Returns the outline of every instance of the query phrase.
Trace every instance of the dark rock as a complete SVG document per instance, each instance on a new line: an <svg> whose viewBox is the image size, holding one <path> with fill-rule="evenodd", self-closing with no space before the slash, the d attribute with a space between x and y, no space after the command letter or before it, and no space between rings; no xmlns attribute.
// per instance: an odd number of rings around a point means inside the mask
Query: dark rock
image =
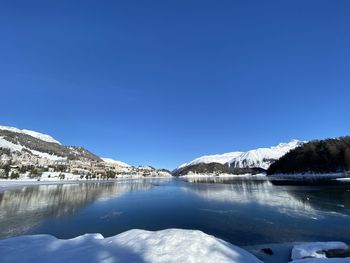
<svg viewBox="0 0 350 263"><path fill-rule="evenodd" d="M271 248L264 248L260 250L266 254L271 255L273 255L273 252Z"/></svg>
<svg viewBox="0 0 350 263"><path fill-rule="evenodd" d="M325 252L326 256L329 258L343 258L350 257L350 248L345 250L339 249L334 249L326 251Z"/></svg>

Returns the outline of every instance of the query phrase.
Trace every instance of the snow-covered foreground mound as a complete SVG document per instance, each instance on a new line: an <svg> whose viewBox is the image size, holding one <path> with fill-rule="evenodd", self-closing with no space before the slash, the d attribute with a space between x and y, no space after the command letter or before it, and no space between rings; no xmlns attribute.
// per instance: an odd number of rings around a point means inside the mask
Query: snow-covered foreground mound
<svg viewBox="0 0 350 263"><path fill-rule="evenodd" d="M88 234L67 240L61 240L49 235L43 235L23 236L0 240L1 263L34 262L101 262L168 262L166 263L175 262L211 262L215 263L219 262L252 263L262 263L255 256L244 250L214 237L197 230L168 229L154 232L142 230L131 230L112 237L106 238L99 234Z"/></svg>

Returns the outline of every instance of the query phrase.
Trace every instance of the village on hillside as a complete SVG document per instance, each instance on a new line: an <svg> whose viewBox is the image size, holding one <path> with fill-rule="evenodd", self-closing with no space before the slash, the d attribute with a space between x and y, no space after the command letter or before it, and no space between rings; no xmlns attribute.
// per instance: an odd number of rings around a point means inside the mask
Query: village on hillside
<svg viewBox="0 0 350 263"><path fill-rule="evenodd" d="M35 179L39 180L58 179L64 180L75 179L87 180L96 179L96 180L103 179L148 177L167 177L171 176L170 172L166 170L158 170L150 166L134 166L124 165L117 162L109 161L103 161L84 159L86 160L70 160L67 158L53 158L50 156L34 155L31 153L23 151L19 152L13 152L8 149L2 148L0 150L0 179Z"/></svg>

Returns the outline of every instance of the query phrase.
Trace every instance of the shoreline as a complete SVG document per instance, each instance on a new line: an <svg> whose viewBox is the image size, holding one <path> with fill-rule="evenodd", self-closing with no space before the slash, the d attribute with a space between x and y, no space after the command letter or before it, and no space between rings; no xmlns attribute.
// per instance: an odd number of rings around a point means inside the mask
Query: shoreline
<svg viewBox="0 0 350 263"><path fill-rule="evenodd" d="M230 174L221 174L217 175L213 174L194 174L179 176L172 176L166 177L162 176L154 177L124 177L109 179L63 179L61 180L56 178L32 179L27 178L17 179L0 179L0 191L21 187L28 186L53 185L70 184L97 183L112 183L126 181L161 179L165 179L169 180L176 179L184 180L197 179L233 179L265 180L277 185L280 184L290 184L297 183L301 185L304 183L315 184L320 182L329 183L350 183L350 177L344 177L344 174L340 173L318 174L286 174L266 175L265 173L253 174L242 174L238 175Z"/></svg>
<svg viewBox="0 0 350 263"><path fill-rule="evenodd" d="M0 179L0 192L4 190L13 189L13 188L29 186L52 185L74 184L93 183L112 183L126 181L144 180L157 179L172 179L172 177L131 177L127 178L118 178L106 180L90 179L92 180L80 179L72 179L58 180L54 179L50 180L25 179Z"/></svg>
<svg viewBox="0 0 350 263"><path fill-rule="evenodd" d="M282 179L291 180L295 179L298 180L305 180L324 179L328 179L328 180L332 179L349 178L350 176L350 174L346 174L342 173L338 172L340 173L305 173L285 174L277 174L267 175L268 178L275 179L279 179L284 180Z"/></svg>
<svg viewBox="0 0 350 263"><path fill-rule="evenodd" d="M222 179L226 178L231 179L263 179L267 180L271 182L286 182L290 181L301 182L326 181L350 182L350 174L338 173L326 173L322 174L320 173L286 174L280 174L268 175L265 173L261 173L257 174L218 174L220 175L212 174L189 174L180 176L176 176L176 178L183 179L201 179L205 178L212 179L218 178Z"/></svg>

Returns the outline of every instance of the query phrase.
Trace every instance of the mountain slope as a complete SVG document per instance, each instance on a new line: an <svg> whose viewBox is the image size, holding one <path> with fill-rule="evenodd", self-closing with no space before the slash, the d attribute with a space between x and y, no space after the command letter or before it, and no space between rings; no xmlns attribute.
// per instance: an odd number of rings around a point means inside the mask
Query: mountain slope
<svg viewBox="0 0 350 263"><path fill-rule="evenodd" d="M271 164L283 156L291 150L301 146L303 142L296 140L292 140L287 143L281 143L275 146L268 148L260 148L253 150L248 151L239 155L228 162L229 166L237 168L257 168L268 169Z"/></svg>
<svg viewBox="0 0 350 263"><path fill-rule="evenodd" d="M191 162L180 165L178 168L183 168L189 166L196 165L194 164L211 163L218 163L223 164L228 163L228 162L242 154L244 152L228 152L230 153L220 154L210 155L204 156L197 158L192 161Z"/></svg>
<svg viewBox="0 0 350 263"><path fill-rule="evenodd" d="M281 143L276 146L268 148L260 148L244 152L233 152L213 155L209 155L197 158L190 162L180 166L174 171L174 175L184 175L189 172L198 173L205 171L203 170L212 171L215 167L215 172L221 171L223 173L230 173L239 174L252 171L254 174L256 168L260 171L268 169L271 164L283 156L291 150L301 146L304 142L296 140L292 140L287 143ZM221 166L215 165L210 164L221 164Z"/></svg>
<svg viewBox="0 0 350 263"><path fill-rule="evenodd" d="M13 127L4 126L0 126L0 148L7 149L19 155L29 155L36 156L39 158L45 158L49 160L69 159L70 160L90 160L101 161L101 159L97 156L82 147L70 146L64 146L57 141L49 135L43 134L37 132L25 130L21 130Z"/></svg>
<svg viewBox="0 0 350 263"><path fill-rule="evenodd" d="M6 126L0 126L0 130L5 130L13 132L22 134L26 134L43 141L60 144L61 146L61 143L52 137L52 136L34 131L25 129L22 130L14 127Z"/></svg>
<svg viewBox="0 0 350 263"><path fill-rule="evenodd" d="M176 170L173 172L173 176L181 176L193 174L204 174L211 175L230 174L235 175L250 174L254 175L257 174L262 173L266 170L264 170L260 168L237 168L231 167L226 164L224 164L212 162L213 163L199 163L188 166L185 166Z"/></svg>
<svg viewBox="0 0 350 263"><path fill-rule="evenodd" d="M106 163L118 165L124 167L130 167L130 165L121 161L116 160L109 158L105 158L101 157L102 160Z"/></svg>
<svg viewBox="0 0 350 263"><path fill-rule="evenodd" d="M343 137L323 140L311 141L289 152L277 161L271 165L267 171L267 174L282 174L305 173L324 173L343 172L350 171L350 136Z"/></svg>

